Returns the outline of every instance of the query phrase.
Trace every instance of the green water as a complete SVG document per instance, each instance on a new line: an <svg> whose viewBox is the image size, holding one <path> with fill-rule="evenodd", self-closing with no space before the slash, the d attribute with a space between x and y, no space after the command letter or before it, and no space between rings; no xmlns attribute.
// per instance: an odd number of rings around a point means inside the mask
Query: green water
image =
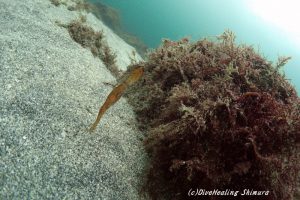
<svg viewBox="0 0 300 200"><path fill-rule="evenodd" d="M291 79L292 84L296 87L298 94L300 94L300 44L298 44L283 31L279 28L262 20L260 17L255 15L249 8L246 0L89 0L92 2L101 2L119 10L122 20L122 24L127 31L134 34L143 40L149 48L156 48L160 43L162 38L169 38L175 40L188 36L195 40L205 37L215 36L221 34L225 29L229 29L235 32L238 42L253 45L257 49L269 60L276 62L278 56L292 56L292 60L285 66L285 73L288 79Z"/></svg>

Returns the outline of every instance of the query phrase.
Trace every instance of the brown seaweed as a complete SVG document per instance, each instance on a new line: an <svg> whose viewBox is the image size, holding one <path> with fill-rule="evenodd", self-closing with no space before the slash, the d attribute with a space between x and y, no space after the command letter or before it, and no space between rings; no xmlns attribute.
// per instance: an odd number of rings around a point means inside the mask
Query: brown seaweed
<svg viewBox="0 0 300 200"><path fill-rule="evenodd" d="M131 92L128 96L137 114L139 122L147 133L145 145L150 157L150 165L145 186L146 191L154 199L193 199L187 195L190 189L222 190L229 189L242 192L246 189L269 191L268 196L237 196L233 199L292 200L298 184L300 165L300 101L295 90L279 72L278 67L284 65L288 59L284 59L275 66L256 53L253 48L245 45L235 45L233 32L227 31L217 41L203 40L191 44L186 38L177 42L166 40L160 47L149 54L149 58L145 65L144 81L137 84L131 88ZM228 199L228 196L194 196L195 199Z"/></svg>

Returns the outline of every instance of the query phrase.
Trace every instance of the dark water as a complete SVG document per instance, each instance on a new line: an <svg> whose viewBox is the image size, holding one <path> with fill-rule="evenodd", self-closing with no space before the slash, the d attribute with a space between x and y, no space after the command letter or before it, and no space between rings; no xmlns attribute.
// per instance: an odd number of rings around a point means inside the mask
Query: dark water
<svg viewBox="0 0 300 200"><path fill-rule="evenodd" d="M298 94L300 94L300 41L297 42L288 32L277 26L266 21L260 16L256 14L250 8L247 0L89 0L92 2L101 2L117 9L121 16L122 24L126 30L134 34L144 41L148 47L155 48L160 44L162 38L169 38L175 40L188 36L195 40L205 37L212 37L221 34L225 29L229 29L235 32L238 42L253 45L257 49L269 60L276 62L278 56L292 56L292 60L285 66L285 72L288 79L291 79L292 84L297 88ZM278 13L279 17L285 13Z"/></svg>

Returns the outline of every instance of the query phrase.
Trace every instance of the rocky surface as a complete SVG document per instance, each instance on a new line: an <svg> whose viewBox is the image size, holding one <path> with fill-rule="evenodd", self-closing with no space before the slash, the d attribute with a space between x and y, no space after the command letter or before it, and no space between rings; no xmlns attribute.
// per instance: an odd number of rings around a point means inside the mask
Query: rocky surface
<svg viewBox="0 0 300 200"><path fill-rule="evenodd" d="M56 7L47 0L15 0L11 1L0 0L0 173L0 199L141 199L139 192L146 157L142 147L142 134L137 130L133 112L131 108L123 98L112 107L104 116L95 132L91 134L85 131L95 119L99 108L112 88L104 82L115 83L114 78L99 59L94 57L89 50L83 48L71 39L66 29L57 25L57 20L61 23L67 23L79 17L80 13L76 11L70 11L63 5ZM130 62L130 55L134 49L123 41L105 26L91 14L81 13L87 15L87 23L96 29L104 31L108 44L117 55L117 63L119 68L124 70ZM136 60L142 59L136 54Z"/></svg>

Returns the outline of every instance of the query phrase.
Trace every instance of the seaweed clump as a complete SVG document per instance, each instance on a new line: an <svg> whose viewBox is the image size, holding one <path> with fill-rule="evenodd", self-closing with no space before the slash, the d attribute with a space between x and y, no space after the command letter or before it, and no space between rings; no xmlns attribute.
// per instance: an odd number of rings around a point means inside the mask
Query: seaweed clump
<svg viewBox="0 0 300 200"><path fill-rule="evenodd" d="M50 0L50 1L53 5L58 6L64 3L60 0Z"/></svg>
<svg viewBox="0 0 300 200"><path fill-rule="evenodd" d="M67 6L67 9L71 11L86 11L88 12L92 10L92 5L84 0L50 0L50 2L54 5L58 7L58 6L63 5Z"/></svg>
<svg viewBox="0 0 300 200"><path fill-rule="evenodd" d="M150 157L150 166L147 177L145 188L153 199L193 199L188 193L190 189L221 190L229 189L243 193L244 189L255 191L269 191L268 195L256 196L245 196L239 195L233 199L245 199L249 198L275 200L292 199L297 187L300 164L299 138L300 134L300 101L294 89L279 72L279 68L284 65L289 58L281 58L275 66L256 53L252 47L244 45L236 45L234 33L226 30L215 42L205 39L192 44L187 38L176 42L165 39L161 47L149 54L149 59L144 65L144 79L131 89L130 100L134 107L140 123L147 133L145 145ZM196 199L228 199L228 196L195 196Z"/></svg>
<svg viewBox="0 0 300 200"><path fill-rule="evenodd" d="M92 28L84 24L84 19L80 20L76 20L65 26L68 29L69 33L73 40L80 44L82 47L90 49L92 53L95 57L99 57L107 67L115 76L119 76L119 71L116 65L116 56L111 50L109 46L103 41L104 37L104 36L103 32L98 31L98 32L93 30Z"/></svg>

